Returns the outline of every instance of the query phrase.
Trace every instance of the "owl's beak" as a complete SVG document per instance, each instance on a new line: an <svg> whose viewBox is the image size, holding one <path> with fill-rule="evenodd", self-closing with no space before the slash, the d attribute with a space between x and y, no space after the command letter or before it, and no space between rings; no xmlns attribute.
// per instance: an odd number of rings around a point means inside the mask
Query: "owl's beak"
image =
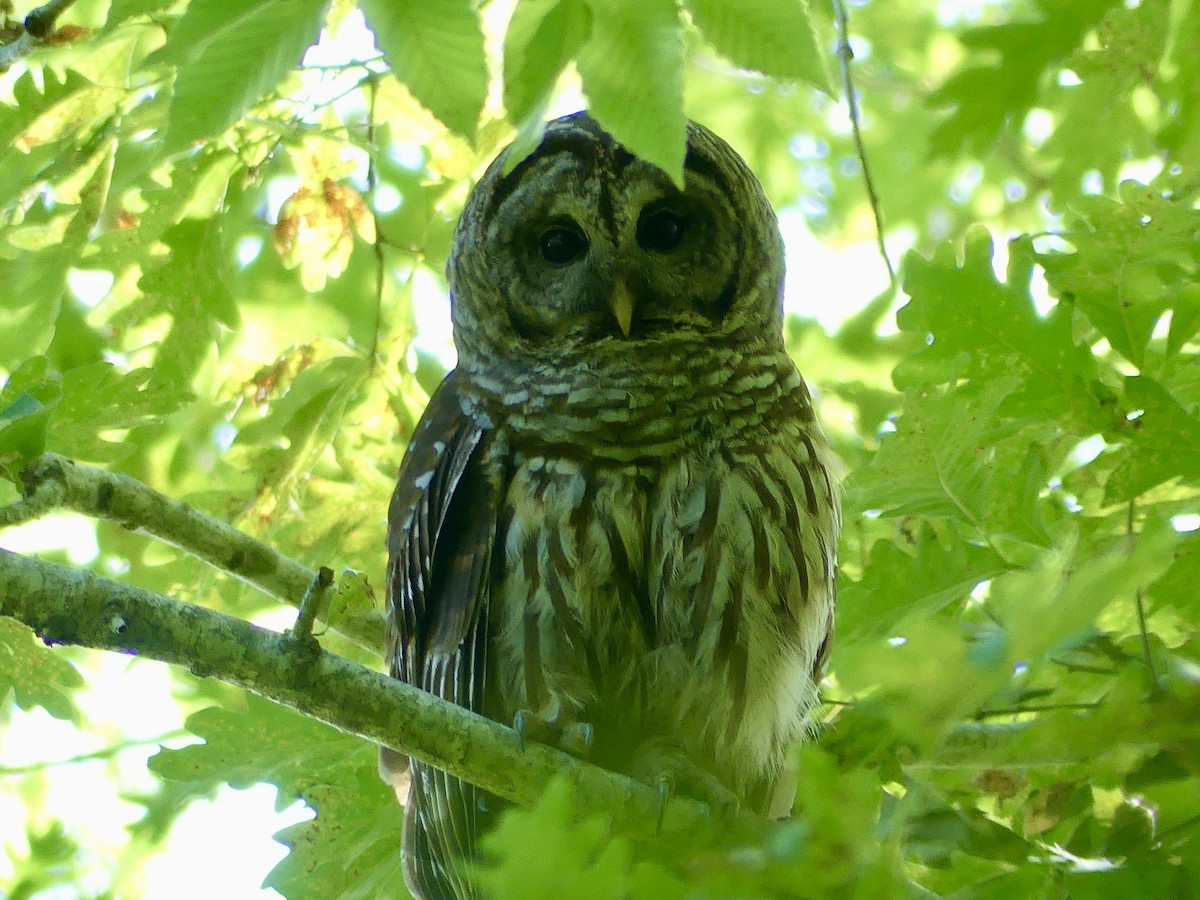
<svg viewBox="0 0 1200 900"><path fill-rule="evenodd" d="M610 300L610 307L624 336L628 339L630 335L634 304L634 296L623 279L618 279L614 287Z"/></svg>

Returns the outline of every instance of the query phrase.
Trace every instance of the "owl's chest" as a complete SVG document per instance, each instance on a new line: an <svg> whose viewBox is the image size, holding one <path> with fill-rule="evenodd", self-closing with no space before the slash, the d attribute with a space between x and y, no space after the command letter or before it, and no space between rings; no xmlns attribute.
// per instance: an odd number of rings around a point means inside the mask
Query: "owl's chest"
<svg viewBox="0 0 1200 900"><path fill-rule="evenodd" d="M821 460L800 424L785 425L758 445L735 451L704 445L648 465L602 466L564 454L517 455L509 473L500 532L502 560L493 584L491 626L500 649L495 677L508 710L542 707L553 698L595 719L596 709L621 711L641 720L637 727L669 733L691 719L724 730L705 742L735 745L734 734L747 725L760 734L794 732L811 701L813 661L830 624L837 503Z"/></svg>
<svg viewBox="0 0 1200 900"><path fill-rule="evenodd" d="M583 667L578 673L597 682L605 681L611 655L656 644L658 625L650 600L648 538L658 499L655 487L663 473L629 468L600 467L564 456L518 454L507 489L501 523L503 565L493 589L502 635L519 657L534 656L539 665L561 670Z"/></svg>

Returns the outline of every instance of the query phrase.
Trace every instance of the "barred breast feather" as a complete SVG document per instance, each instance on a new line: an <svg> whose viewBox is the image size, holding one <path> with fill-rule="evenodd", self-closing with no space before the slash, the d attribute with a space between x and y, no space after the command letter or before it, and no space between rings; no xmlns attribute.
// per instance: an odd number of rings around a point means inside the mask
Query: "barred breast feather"
<svg viewBox="0 0 1200 900"><path fill-rule="evenodd" d="M497 552L502 560L492 600L498 646L490 670L500 686L503 719L521 708L540 708L553 696L595 727L594 760L622 771L640 743L658 736L682 741L689 756L702 762L738 795L755 798L766 813L787 745L802 735L816 696L816 681L832 626L838 499L829 475L829 457L802 380L784 352L705 351L695 356L706 375L695 380L677 372L660 383L642 366L636 390L612 370L591 393L577 381L565 392L553 381L497 400L508 405L499 432L510 449Z"/></svg>

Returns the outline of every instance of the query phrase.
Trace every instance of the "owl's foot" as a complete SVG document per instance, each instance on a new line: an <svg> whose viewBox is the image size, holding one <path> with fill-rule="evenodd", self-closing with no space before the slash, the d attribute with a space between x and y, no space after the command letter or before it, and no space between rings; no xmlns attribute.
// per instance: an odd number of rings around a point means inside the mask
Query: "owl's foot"
<svg viewBox="0 0 1200 900"><path fill-rule="evenodd" d="M528 738L554 746L578 758L586 758L592 743L593 729L590 723L577 720L573 711L557 700L551 700L538 710L521 709L515 714L512 727L516 731L522 751Z"/></svg>
<svg viewBox="0 0 1200 900"><path fill-rule="evenodd" d="M741 805L740 798L714 775L688 757L681 747L667 742L655 740L642 744L634 754L630 775L654 787L658 795L657 828L661 833L666 804L677 793L691 797L708 805L715 819L724 821L736 815Z"/></svg>

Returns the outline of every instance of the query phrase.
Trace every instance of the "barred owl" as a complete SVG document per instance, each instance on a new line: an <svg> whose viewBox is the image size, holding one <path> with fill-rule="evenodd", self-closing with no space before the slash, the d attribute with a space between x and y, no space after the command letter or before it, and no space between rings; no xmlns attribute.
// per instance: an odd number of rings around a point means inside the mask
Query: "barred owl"
<svg viewBox="0 0 1200 900"><path fill-rule="evenodd" d="M683 191L662 171L628 152L584 113L552 121L537 151L508 171L501 154L471 193L457 228L448 269L458 365L435 391L408 447L389 512L389 657L392 676L539 738L582 741L594 763L713 802L731 801L764 814L787 812L795 789L782 774L786 747L805 733L831 638L839 506L827 449L805 384L783 346L781 298L784 253L775 217L750 169L726 143L702 126L689 124ZM498 803L478 789L414 760L405 817L404 866L413 893L430 898L477 896L461 863L472 858Z"/></svg>

